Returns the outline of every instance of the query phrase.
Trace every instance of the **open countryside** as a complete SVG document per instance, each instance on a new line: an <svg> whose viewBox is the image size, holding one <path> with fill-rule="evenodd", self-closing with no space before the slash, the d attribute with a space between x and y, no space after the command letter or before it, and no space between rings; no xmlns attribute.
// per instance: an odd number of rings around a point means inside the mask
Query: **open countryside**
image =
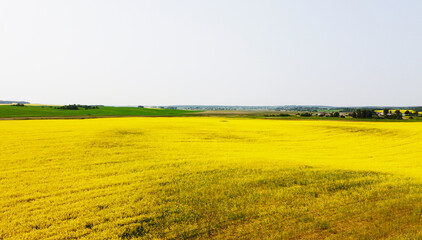
<svg viewBox="0 0 422 240"><path fill-rule="evenodd" d="M86 109L80 106L82 105L50 106L40 104L36 106L29 104L23 104L20 106L8 104L0 105L0 118L44 118L55 117L70 118L75 117L79 118L100 117L125 116L179 116L196 112L194 111L189 111L169 109L160 109L137 107L117 107L101 106L94 108L92 108L97 106L83 105ZM68 107L74 107L77 109L71 109ZM60 109L61 107L65 108Z"/></svg>
<svg viewBox="0 0 422 240"><path fill-rule="evenodd" d="M0 240L324 240L422 240L422 0L397 1L365 0L344 1L322 0L281 1L277 0L208 1L204 0L104 1L28 0L0 2Z"/></svg>
<svg viewBox="0 0 422 240"><path fill-rule="evenodd" d="M417 122L365 122L262 119L211 117L119 118L56 120L20 120L0 121L0 183L0 239L190 239L319 239L323 238L340 239L413 239L421 236L422 200L422 169L420 144L422 140L422 125Z"/></svg>

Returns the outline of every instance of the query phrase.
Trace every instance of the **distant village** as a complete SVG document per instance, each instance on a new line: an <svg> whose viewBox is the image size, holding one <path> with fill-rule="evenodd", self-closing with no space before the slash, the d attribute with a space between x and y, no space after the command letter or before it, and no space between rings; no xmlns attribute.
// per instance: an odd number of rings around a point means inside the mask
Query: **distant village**
<svg viewBox="0 0 422 240"><path fill-rule="evenodd" d="M338 111L340 112L318 112L314 114L311 115L313 116L326 117L337 117L344 118L348 117L357 118L372 118L395 119L405 119L403 118L411 119L414 117L418 117L420 113L417 111L412 110L394 109L375 110L363 109L357 109L356 111L344 112ZM302 114L298 114L302 116L304 115Z"/></svg>

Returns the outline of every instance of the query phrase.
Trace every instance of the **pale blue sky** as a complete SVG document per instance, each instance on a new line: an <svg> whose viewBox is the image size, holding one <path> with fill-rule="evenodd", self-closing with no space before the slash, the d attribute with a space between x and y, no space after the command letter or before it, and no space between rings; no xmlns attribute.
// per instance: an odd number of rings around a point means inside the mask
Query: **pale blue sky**
<svg viewBox="0 0 422 240"><path fill-rule="evenodd" d="M38 103L60 104L153 105L193 104L214 105L274 105L297 104L324 105L422 105L422 1L355 0L307 1L298 0L282 1L228 1L169 1L121 1L57 0L41 1L0 0L0 100L26 100Z"/></svg>

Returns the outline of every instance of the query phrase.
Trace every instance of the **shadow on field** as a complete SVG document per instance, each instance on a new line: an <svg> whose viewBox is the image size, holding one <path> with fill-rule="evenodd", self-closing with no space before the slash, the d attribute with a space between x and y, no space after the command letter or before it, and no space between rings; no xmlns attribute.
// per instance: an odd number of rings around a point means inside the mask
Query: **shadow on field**
<svg viewBox="0 0 422 240"><path fill-rule="evenodd" d="M334 130L338 132L341 131L341 132L352 133L362 135L373 135L386 137L387 136L389 137L403 135L403 132L397 131L399 130L385 129L380 128L362 127L358 127L338 126L325 126L323 127L330 130Z"/></svg>

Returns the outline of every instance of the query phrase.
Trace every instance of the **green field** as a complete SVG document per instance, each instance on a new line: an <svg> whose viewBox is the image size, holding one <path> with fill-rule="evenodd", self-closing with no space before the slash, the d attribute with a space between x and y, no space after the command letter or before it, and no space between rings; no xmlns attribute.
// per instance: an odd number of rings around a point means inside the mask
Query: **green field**
<svg viewBox="0 0 422 240"><path fill-rule="evenodd" d="M196 111L165 109L142 108L132 107L101 107L98 109L88 109L86 110L82 108L79 110L74 110L56 109L51 106L23 106L25 107L18 106L4 105L0 107L0 118L10 118L33 117L61 117L94 116L92 117L99 116L97 117L104 116L181 116L189 114Z"/></svg>

